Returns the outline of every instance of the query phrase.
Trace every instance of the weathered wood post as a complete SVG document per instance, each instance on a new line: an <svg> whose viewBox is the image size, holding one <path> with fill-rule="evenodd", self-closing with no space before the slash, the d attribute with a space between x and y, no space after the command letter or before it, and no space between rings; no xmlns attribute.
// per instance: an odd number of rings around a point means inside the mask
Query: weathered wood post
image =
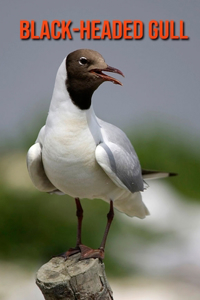
<svg viewBox="0 0 200 300"><path fill-rule="evenodd" d="M79 253L69 257L66 261L63 257L54 257L47 263L42 266L37 273L36 280L36 284L38 285L44 296L45 300L87 300L85 299L94 300L113 300L112 291L106 277L104 264L99 259L89 258L91 259L80 260L80 255Z"/></svg>

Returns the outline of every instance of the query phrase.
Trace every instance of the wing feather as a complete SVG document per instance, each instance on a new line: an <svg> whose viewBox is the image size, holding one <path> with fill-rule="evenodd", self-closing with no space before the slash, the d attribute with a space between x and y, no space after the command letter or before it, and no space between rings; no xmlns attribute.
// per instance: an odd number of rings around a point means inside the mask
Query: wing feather
<svg viewBox="0 0 200 300"><path fill-rule="evenodd" d="M140 191L143 191L143 183L140 166L138 159L117 145L111 142L104 143L100 143L97 147L95 152L95 156L98 163L112 180L116 185L124 189L131 191L132 193Z"/></svg>
<svg viewBox="0 0 200 300"><path fill-rule="evenodd" d="M45 172L42 161L42 152L40 143L35 143L34 145L29 148L27 155L27 166L30 177L33 183L37 189L43 192L52 192L56 190L54 186L49 180L46 175Z"/></svg>
<svg viewBox="0 0 200 300"><path fill-rule="evenodd" d="M178 175L176 174L178 173L167 172L163 172L152 170L142 169L142 175L143 179L148 179L148 180L152 179L156 179L170 177Z"/></svg>
<svg viewBox="0 0 200 300"><path fill-rule="evenodd" d="M98 122L101 128L102 138L101 143L97 146L95 154L96 155L96 159L99 164L104 170L111 179L119 186L132 192L143 191L144 187L143 182L139 160L135 151L130 141L126 135L122 130L117 127L98 118Z"/></svg>

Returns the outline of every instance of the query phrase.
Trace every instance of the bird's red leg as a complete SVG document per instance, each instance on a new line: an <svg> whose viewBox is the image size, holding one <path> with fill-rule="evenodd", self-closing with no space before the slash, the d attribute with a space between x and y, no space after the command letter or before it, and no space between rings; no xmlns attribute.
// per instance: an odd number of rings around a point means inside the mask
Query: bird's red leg
<svg viewBox="0 0 200 300"><path fill-rule="evenodd" d="M107 215L107 223L103 238L99 249L95 249L95 250L83 245L79 245L79 246L81 250L81 259L93 258L97 258L104 259L104 251L107 238L108 234L112 221L114 217L113 201L111 199L110 204L110 209L108 214Z"/></svg>
<svg viewBox="0 0 200 300"><path fill-rule="evenodd" d="M80 200L79 198L75 198L76 205L77 211L76 210L76 215L78 219L78 223L77 236L77 240L76 247L80 247L79 246L81 243L81 236L82 224L83 214L83 210L81 205Z"/></svg>
<svg viewBox="0 0 200 300"><path fill-rule="evenodd" d="M62 255L62 256L66 258L70 256L79 252L81 252L81 259L96 258L98 258L102 260L104 259L104 251L107 238L108 234L112 221L114 217L113 202L111 199L110 203L110 209L107 215L107 223L103 238L99 249L93 249L89 247L82 244L81 237L82 222L83 216L83 211L79 198L75 198L77 211L76 209L76 215L78 219L77 241L75 248L71 248L66 252Z"/></svg>
<svg viewBox="0 0 200 300"><path fill-rule="evenodd" d="M83 214L83 210L81 205L80 200L79 198L75 198L76 206L76 215L78 219L77 237L76 247L75 248L71 248L66 252L62 255L62 256L66 258L74 254L81 252L81 250L79 246L81 245L81 234L82 224Z"/></svg>
<svg viewBox="0 0 200 300"><path fill-rule="evenodd" d="M107 223L103 238L99 249L104 251L107 238L110 227L113 220L114 216L113 201L111 199L110 204L110 209L107 215Z"/></svg>

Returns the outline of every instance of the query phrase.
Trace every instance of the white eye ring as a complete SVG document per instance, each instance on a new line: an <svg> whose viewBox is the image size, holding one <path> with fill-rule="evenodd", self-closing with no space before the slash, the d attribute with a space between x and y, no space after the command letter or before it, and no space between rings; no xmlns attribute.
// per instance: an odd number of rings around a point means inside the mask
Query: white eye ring
<svg viewBox="0 0 200 300"><path fill-rule="evenodd" d="M81 65L85 65L87 62L87 58L83 57L82 56L79 60L79 64Z"/></svg>

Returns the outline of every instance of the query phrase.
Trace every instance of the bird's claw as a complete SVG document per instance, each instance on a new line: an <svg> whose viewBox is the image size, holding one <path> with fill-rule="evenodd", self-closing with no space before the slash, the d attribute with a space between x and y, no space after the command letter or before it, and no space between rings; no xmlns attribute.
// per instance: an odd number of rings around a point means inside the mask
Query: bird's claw
<svg viewBox="0 0 200 300"><path fill-rule="evenodd" d="M81 244L80 245L74 248L71 248L67 251L62 254L61 254L57 256L62 257L66 260L71 256L80 252L81 252L80 260L82 260L92 258L98 258L102 261L104 258L104 250L100 248L98 249L93 249L85 245Z"/></svg>
<svg viewBox="0 0 200 300"><path fill-rule="evenodd" d="M65 252L59 255L59 257L63 257L66 261L68 258L69 257L82 251L80 249L79 247L74 247L76 248L71 248Z"/></svg>
<svg viewBox="0 0 200 300"><path fill-rule="evenodd" d="M80 246L79 244L79 247L81 251L81 257L80 259L82 260L92 258L100 258L98 259L103 260L104 258L104 250L102 249L93 249L87 246L81 244Z"/></svg>

